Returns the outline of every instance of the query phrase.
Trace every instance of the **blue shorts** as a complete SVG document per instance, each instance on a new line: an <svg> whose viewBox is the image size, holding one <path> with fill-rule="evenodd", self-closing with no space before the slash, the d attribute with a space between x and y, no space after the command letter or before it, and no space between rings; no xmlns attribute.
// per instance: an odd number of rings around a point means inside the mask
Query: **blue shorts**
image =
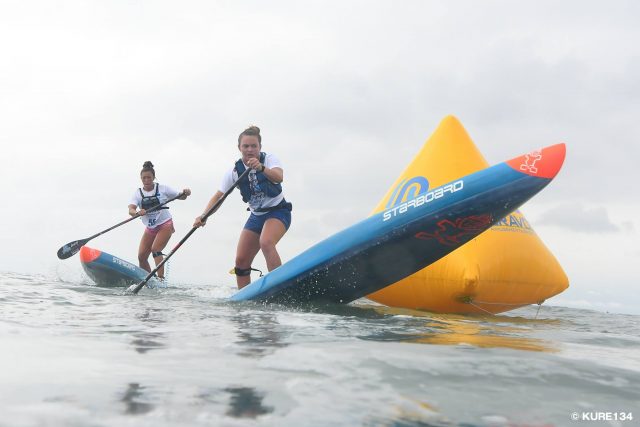
<svg viewBox="0 0 640 427"><path fill-rule="evenodd" d="M252 212L244 227L246 229L254 232L258 234L261 234L265 221L269 219L274 218L282 222L286 230L290 227L291 221L291 210L282 208L274 211L267 212L261 215L254 215Z"/></svg>

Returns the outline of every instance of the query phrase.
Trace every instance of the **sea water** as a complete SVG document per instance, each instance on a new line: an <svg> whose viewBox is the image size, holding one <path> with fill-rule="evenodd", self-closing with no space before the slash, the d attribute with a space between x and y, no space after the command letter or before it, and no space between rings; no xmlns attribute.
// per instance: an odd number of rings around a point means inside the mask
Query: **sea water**
<svg viewBox="0 0 640 427"><path fill-rule="evenodd" d="M640 317L550 306L528 307L497 316L444 315L382 307L363 299L349 306L295 307L230 302L225 299L235 291L232 286L203 286L175 283L165 289L144 289L138 296L126 295L122 289L99 288L82 279L68 281L40 276L0 272L0 426L466 426L640 426Z"/></svg>

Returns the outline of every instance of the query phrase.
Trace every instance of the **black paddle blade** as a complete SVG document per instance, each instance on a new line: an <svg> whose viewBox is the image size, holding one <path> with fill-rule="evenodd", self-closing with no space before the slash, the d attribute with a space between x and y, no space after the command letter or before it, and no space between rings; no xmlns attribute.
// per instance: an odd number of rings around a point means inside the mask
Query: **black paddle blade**
<svg viewBox="0 0 640 427"><path fill-rule="evenodd" d="M149 286L147 284L150 277L149 276L136 285L130 285L125 292L125 293L131 295L129 294L137 295L140 290L146 285Z"/></svg>
<svg viewBox="0 0 640 427"><path fill-rule="evenodd" d="M79 240L71 242L63 246L57 251L57 255L59 259L66 259L72 256L78 252L81 248L83 246L87 243L88 239L82 239L84 240Z"/></svg>
<svg viewBox="0 0 640 427"><path fill-rule="evenodd" d="M138 293L139 289L143 287L144 285L144 280L142 286L139 285L141 285L140 283L136 285L131 285L126 289L125 294L131 295L131 294L135 295Z"/></svg>

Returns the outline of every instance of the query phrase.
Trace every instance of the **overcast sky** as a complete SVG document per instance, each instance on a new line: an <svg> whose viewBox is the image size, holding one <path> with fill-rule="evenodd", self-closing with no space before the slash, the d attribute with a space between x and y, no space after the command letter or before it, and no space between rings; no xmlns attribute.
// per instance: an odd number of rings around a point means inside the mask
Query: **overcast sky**
<svg viewBox="0 0 640 427"><path fill-rule="evenodd" d="M263 150L277 154L285 166L285 193L295 206L292 227L279 246L285 261L322 239L366 217L443 118L454 113L491 165L561 140L567 143L567 161L556 180L521 210L567 272L571 287L549 303L640 315L639 191L635 188L640 177L640 3L633 1L198 1L0 1L0 179L6 191L0 212L0 270L41 274L71 280L82 275L78 257L60 262L54 254L63 243L89 236L124 219L130 195L140 185L139 172L145 159L155 163L158 181L177 188L190 187L194 196L171 206L177 230L169 246L184 236L219 184L223 172L237 159L237 134L250 123L262 127ZM233 265L237 237L247 215L239 195L233 194L202 230L198 230L170 261L173 281L231 287L235 279L226 273ZM134 262L143 225L136 220L93 241L89 244ZM265 267L261 254L254 265Z"/></svg>

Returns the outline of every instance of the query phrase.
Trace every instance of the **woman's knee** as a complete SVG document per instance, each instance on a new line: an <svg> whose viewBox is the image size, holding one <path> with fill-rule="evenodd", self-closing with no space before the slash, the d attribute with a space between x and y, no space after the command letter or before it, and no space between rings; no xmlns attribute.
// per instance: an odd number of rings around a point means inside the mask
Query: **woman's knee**
<svg viewBox="0 0 640 427"><path fill-rule="evenodd" d="M274 239L264 237L260 239L260 249L261 249L263 253L275 250L276 242Z"/></svg>
<svg viewBox="0 0 640 427"><path fill-rule="evenodd" d="M154 243L151 248L151 253L159 252L163 252L162 251L166 245L167 244L158 244L154 242Z"/></svg>
<svg viewBox="0 0 640 427"><path fill-rule="evenodd" d="M236 257L235 262L235 266L237 267L244 268L248 268L250 267L252 262L253 262L253 258L246 254L237 254Z"/></svg>

